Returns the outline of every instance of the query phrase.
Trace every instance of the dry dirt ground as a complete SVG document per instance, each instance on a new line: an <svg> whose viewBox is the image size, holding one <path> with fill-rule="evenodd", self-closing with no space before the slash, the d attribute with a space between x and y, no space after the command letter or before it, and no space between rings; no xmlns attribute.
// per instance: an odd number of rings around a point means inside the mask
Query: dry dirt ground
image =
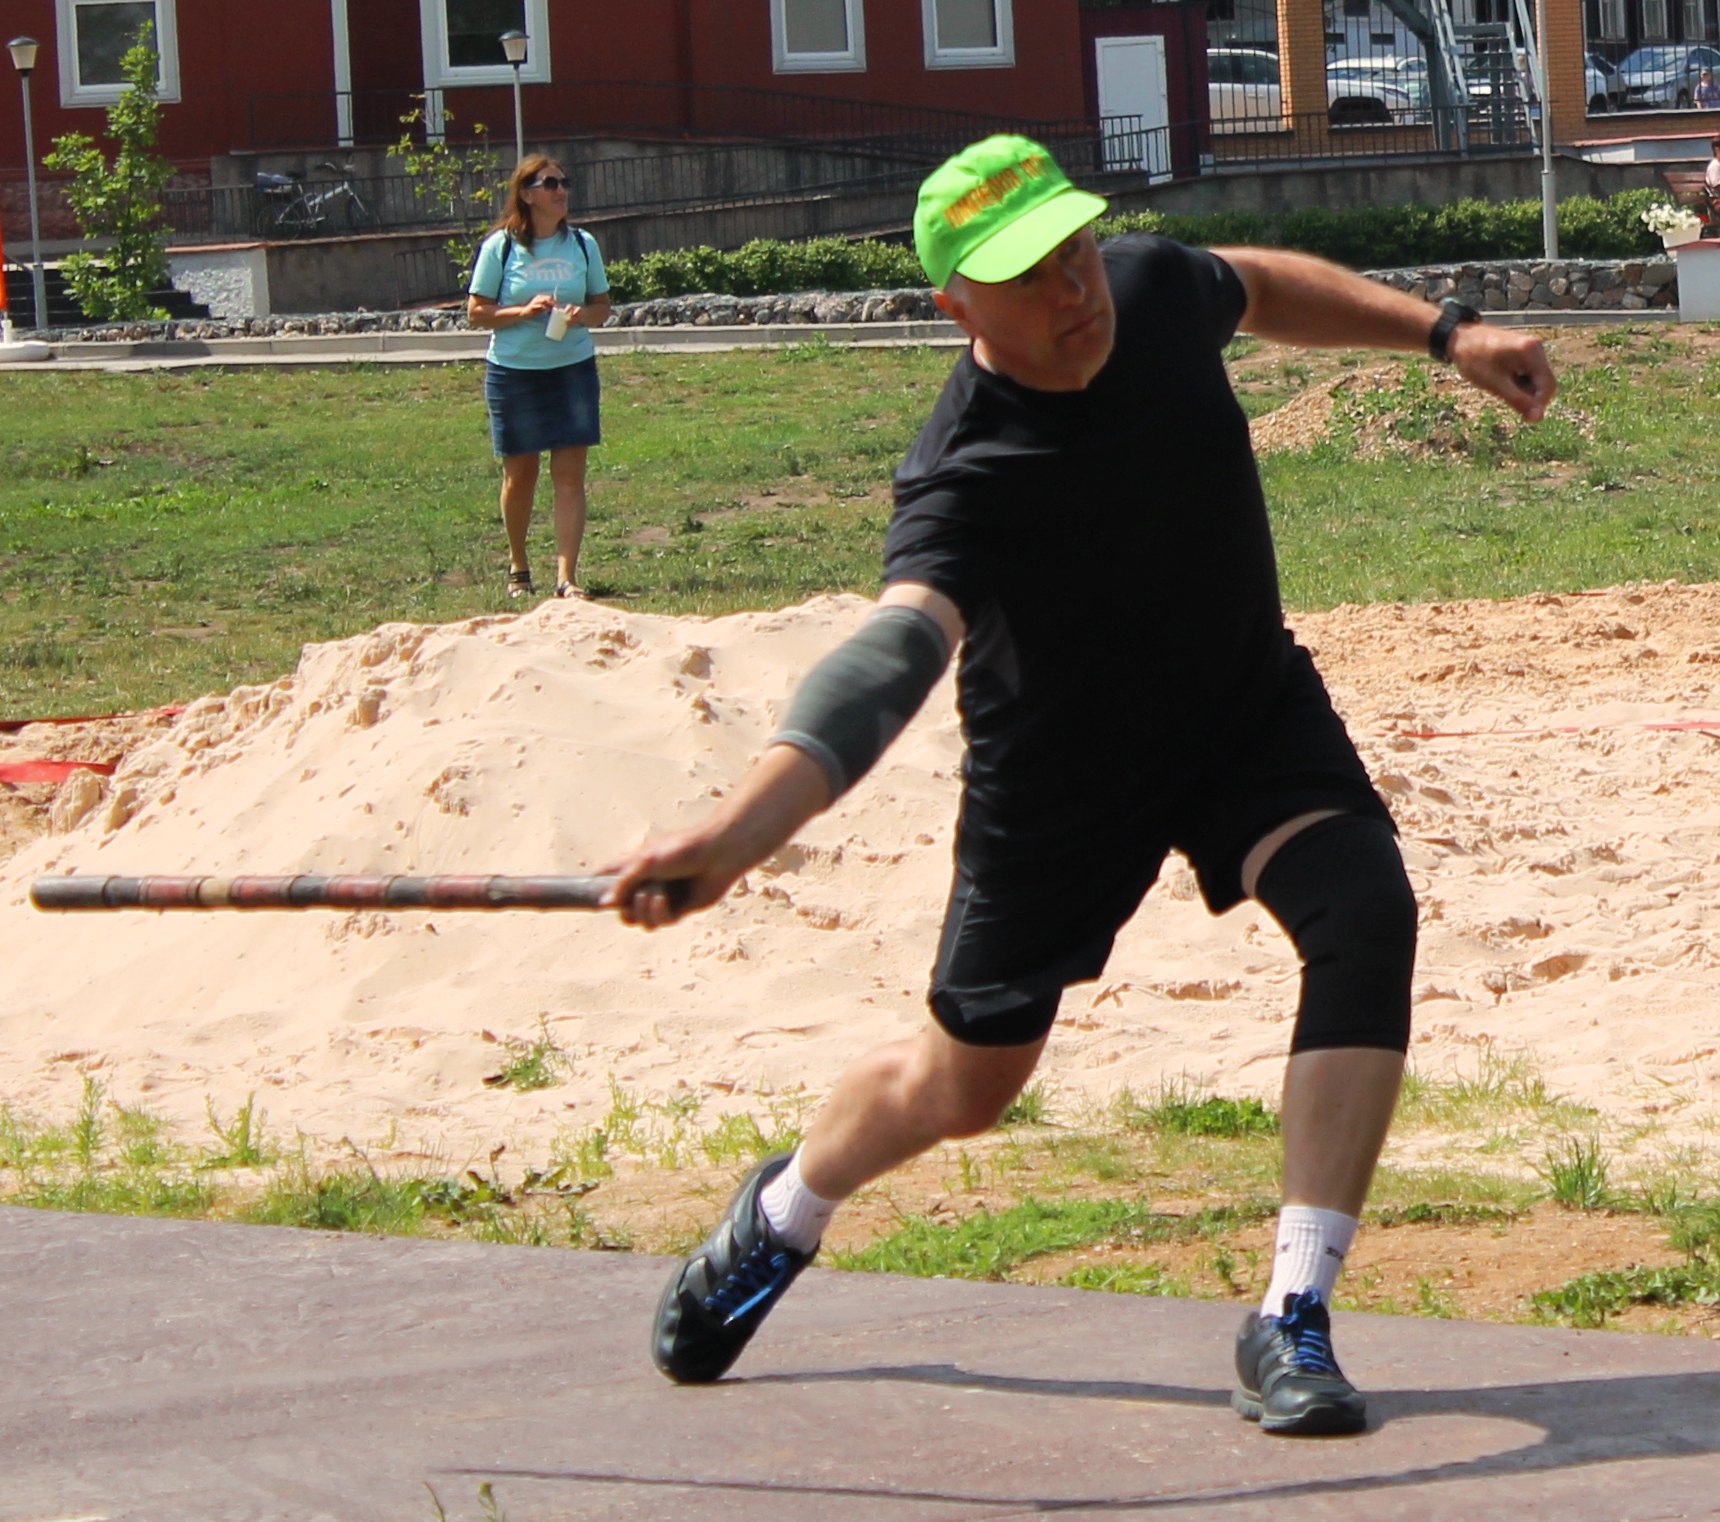
<svg viewBox="0 0 1720 1522"><path fill-rule="evenodd" d="M1342 1287L1352 1303L1377 1308L1513 1321L1528 1315L1528 1296L1590 1271L1681 1262L1659 1223L1636 1214L1575 1213L1547 1203L1508 1219L1465 1225L1430 1223L1369 1228L1360 1235ZM908 1213L954 1222L984 1207L1002 1210L1036 1189L1032 1150L1000 1135L935 1152L866 1192L837 1218L828 1245L853 1248L887 1232ZM582 1203L602 1240L660 1250L682 1245L701 1233L732 1188L733 1169L692 1167L666 1172L624 1164ZM1038 1259L1014 1275L1021 1279L1054 1280L1080 1265L1155 1264L1203 1295L1246 1301L1259 1293L1261 1269L1271 1249L1269 1220L1214 1239L1137 1249L1108 1247ZM32 759L115 761L174 721L163 713L0 729L0 763ZM1291 446L1318 433L1333 405L1333 390L1401 376L1401 367L1313 368L1302 395L1256 427L1262 448ZM1509 662L1488 662L1481 653L1534 643L1534 600L1461 606L1468 644L1476 653L1466 680L1479 683L1488 668L1511 669ZM0 861L52 827L57 783L0 783ZM1611 1324L1627 1328L1720 1336L1720 1310L1699 1307L1635 1309ZM1342 609L1323 617L1322 652L1377 648L1378 610ZM1040 1179L1040 1193L1115 1196L1129 1189L1092 1180L1071 1183L1062 1169ZM1418 619L1432 624L1451 610L1396 610L1394 647L1412 661L1418 644L1412 626ZM1194 1212L1212 1200L1174 1197L1175 1180L1154 1180L1155 1209ZM1599 354L1593 336L1579 335L1557 341L1565 363ZM1704 588L1686 602L1693 622L1720 608L1720 588ZM1267 374L1288 357L1265 349L1237 368ZM986 1162L1006 1147L1014 1152L1008 1170ZM1693 646L1713 634L1709 624L1689 631ZM1696 335L1700 350L1720 345L1711 335ZM1658 611L1663 635L1669 610Z"/></svg>

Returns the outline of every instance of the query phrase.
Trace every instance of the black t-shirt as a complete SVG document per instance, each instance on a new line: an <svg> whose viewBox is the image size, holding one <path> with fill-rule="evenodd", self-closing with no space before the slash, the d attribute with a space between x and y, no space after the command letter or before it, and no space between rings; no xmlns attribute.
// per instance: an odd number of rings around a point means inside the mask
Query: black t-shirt
<svg viewBox="0 0 1720 1522"><path fill-rule="evenodd" d="M976 860L1084 850L1121 803L1165 811L1248 733L1276 692L1293 645L1283 622L1269 523L1244 416L1221 360L1246 304L1236 272L1214 255L1147 234L1110 241L1103 251L1117 311L1116 346L1100 375L1081 393L1046 393L989 373L964 354L895 478L896 507L886 543L885 581L926 583L953 599L968 626L959 668L959 702L967 745L962 850Z"/></svg>

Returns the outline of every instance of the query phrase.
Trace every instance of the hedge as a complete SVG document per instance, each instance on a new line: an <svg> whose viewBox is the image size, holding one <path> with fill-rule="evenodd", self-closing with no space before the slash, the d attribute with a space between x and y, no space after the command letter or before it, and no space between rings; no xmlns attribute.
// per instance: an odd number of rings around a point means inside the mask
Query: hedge
<svg viewBox="0 0 1720 1522"><path fill-rule="evenodd" d="M1540 257L1542 249L1542 208L1538 201L1495 202L1470 198L1435 207L1413 204L1335 210L1311 207L1280 214L1238 211L1175 215L1149 211L1101 218L1096 228L1101 238L1131 231L1153 231L1199 246L1246 244L1299 249L1361 270ZM799 242L753 241L732 252L700 247L647 254L636 260L617 259L607 267L615 300L635 301L701 293L747 296L812 291L840 292L924 287L926 279L911 248L880 242L824 238ZM1602 199L1574 195L1558 204L1560 256L1570 258L1636 258L1660 252L1660 240L1641 223L1640 212L1667 196L1652 189L1637 189Z"/></svg>

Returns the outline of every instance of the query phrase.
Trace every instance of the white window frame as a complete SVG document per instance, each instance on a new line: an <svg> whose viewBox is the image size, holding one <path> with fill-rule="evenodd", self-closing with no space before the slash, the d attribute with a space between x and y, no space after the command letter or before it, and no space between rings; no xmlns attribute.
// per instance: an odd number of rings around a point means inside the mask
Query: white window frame
<svg viewBox="0 0 1720 1522"><path fill-rule="evenodd" d="M427 90L472 85L512 84L515 70L506 61L492 65L454 67L449 64L446 0L420 0L424 79ZM526 33L529 39L527 59L518 72L521 83L549 83L552 78L548 0L525 0Z"/></svg>
<svg viewBox="0 0 1720 1522"><path fill-rule="evenodd" d="M56 0L57 51L61 106L67 108L108 107L120 99L128 87L122 84L83 84L78 77L76 35L77 10L95 9L118 0ZM176 8L177 0L153 0L156 18L155 50L158 56L158 98L166 103L181 100Z"/></svg>
<svg viewBox="0 0 1720 1522"><path fill-rule="evenodd" d="M1600 34L1603 39L1612 40L1625 40L1628 35L1626 23L1625 0L1600 0L1599 9Z"/></svg>
<svg viewBox="0 0 1720 1522"><path fill-rule="evenodd" d="M866 60L863 0L844 0L850 48L843 52L811 53L791 53L788 48L786 7L790 0L770 0L774 73L863 72L866 68Z"/></svg>
<svg viewBox="0 0 1720 1522"><path fill-rule="evenodd" d="M1688 43L1695 44L1707 41L1703 23L1704 0L1683 0L1682 15L1683 40Z"/></svg>
<svg viewBox="0 0 1720 1522"><path fill-rule="evenodd" d="M927 69L1013 67L1016 61L1013 34L1013 0L992 0L998 41L996 47L986 48L941 47L937 40L937 0L922 0L923 32L925 47L925 65Z"/></svg>
<svg viewBox="0 0 1720 1522"><path fill-rule="evenodd" d="M1642 28L1642 38L1644 42L1666 42L1670 40L1666 0L1642 0L1641 8Z"/></svg>

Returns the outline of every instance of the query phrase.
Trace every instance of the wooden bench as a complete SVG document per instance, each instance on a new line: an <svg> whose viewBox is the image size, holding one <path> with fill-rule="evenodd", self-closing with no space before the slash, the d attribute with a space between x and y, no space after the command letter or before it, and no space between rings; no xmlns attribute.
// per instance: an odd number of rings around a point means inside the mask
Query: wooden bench
<svg viewBox="0 0 1720 1522"><path fill-rule="evenodd" d="M1715 196L1706 183L1706 170L1669 169L1661 171L1661 177L1671 193L1676 204L1695 210L1706 226L1716 219Z"/></svg>

